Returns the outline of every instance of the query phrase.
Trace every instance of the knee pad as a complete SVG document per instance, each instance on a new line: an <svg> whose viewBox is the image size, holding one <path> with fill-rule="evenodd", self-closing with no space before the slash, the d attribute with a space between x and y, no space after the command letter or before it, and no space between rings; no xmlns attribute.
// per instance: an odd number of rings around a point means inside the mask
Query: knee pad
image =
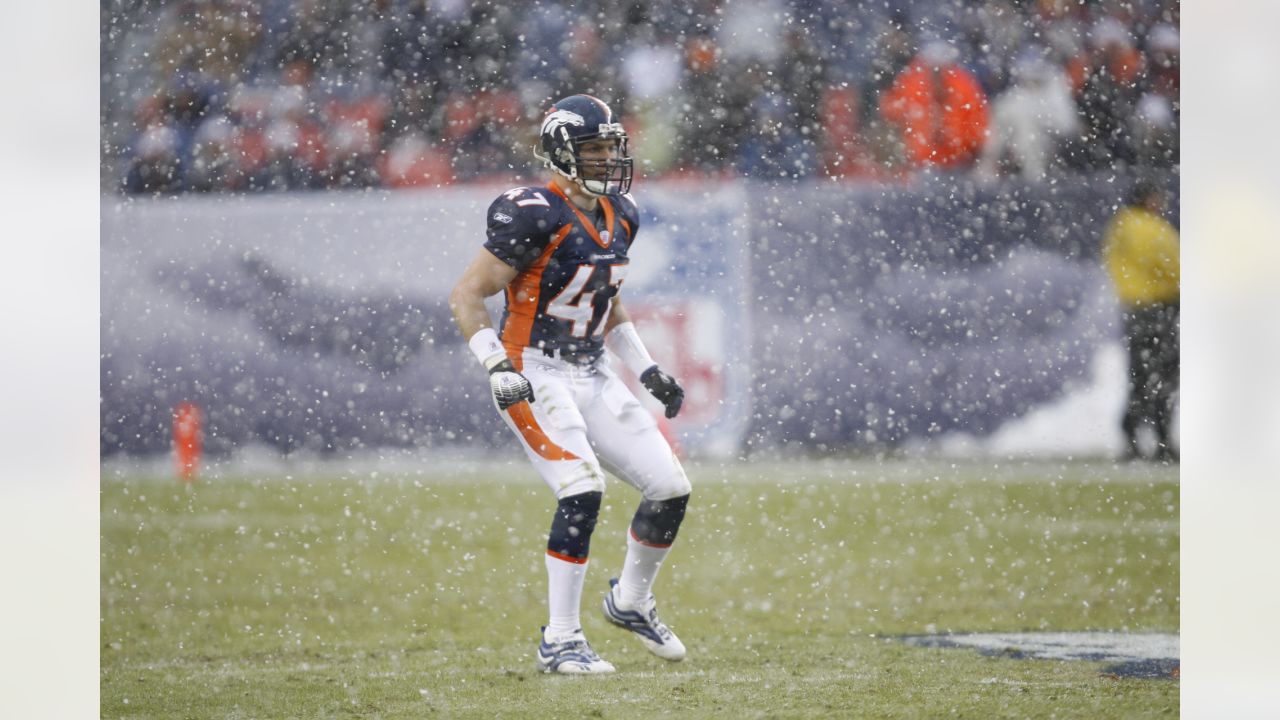
<svg viewBox="0 0 1280 720"><path fill-rule="evenodd" d="M673 543L684 517L690 494L670 499L656 501L642 500L633 518L631 529L632 536L640 543L654 547L668 547Z"/></svg>
<svg viewBox="0 0 1280 720"><path fill-rule="evenodd" d="M588 559L590 539L596 524L603 492L587 492L570 496L560 499L554 516L549 535L547 553L568 562L584 563Z"/></svg>

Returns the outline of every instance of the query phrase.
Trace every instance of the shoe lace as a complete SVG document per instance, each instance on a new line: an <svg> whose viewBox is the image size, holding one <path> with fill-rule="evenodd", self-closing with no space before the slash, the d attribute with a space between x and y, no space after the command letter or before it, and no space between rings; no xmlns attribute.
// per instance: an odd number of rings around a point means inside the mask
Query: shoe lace
<svg viewBox="0 0 1280 720"><path fill-rule="evenodd" d="M667 626L659 619L656 606L656 598L651 594L646 604L647 608L646 616L650 625L660 637L665 640L673 637L673 634Z"/></svg>
<svg viewBox="0 0 1280 720"><path fill-rule="evenodd" d="M591 660L598 660L599 656L593 651L583 636L569 639L557 644L556 651L563 652L572 652L580 654Z"/></svg>

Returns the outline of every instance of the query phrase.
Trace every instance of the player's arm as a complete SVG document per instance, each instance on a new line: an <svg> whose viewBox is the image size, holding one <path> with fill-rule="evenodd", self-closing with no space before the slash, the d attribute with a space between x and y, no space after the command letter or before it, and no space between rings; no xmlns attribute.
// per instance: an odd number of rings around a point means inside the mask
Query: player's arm
<svg viewBox="0 0 1280 720"><path fill-rule="evenodd" d="M639 378L649 392L664 405L666 418L674 418L681 409L684 395L683 389L673 377L661 370L646 349L621 301L615 297L605 324L605 345L623 361Z"/></svg>
<svg viewBox="0 0 1280 720"><path fill-rule="evenodd" d="M518 271L495 256L486 249L482 249L464 272L450 294L449 302L456 323L477 358L490 374L491 390L500 409L504 410L523 400L535 401L531 385L525 377L516 371L491 324L483 299L503 290L517 275Z"/></svg>
<svg viewBox="0 0 1280 720"><path fill-rule="evenodd" d="M484 299L501 291L518 275L517 270L503 262L487 250L481 249L453 288L449 300L452 313L463 336L469 339L482 329L491 328L490 318L484 304Z"/></svg>
<svg viewBox="0 0 1280 720"><path fill-rule="evenodd" d="M620 299L615 297L612 302L609 313L605 321L605 332L606 338L613 329L622 324L631 322L631 318L624 307Z"/></svg>

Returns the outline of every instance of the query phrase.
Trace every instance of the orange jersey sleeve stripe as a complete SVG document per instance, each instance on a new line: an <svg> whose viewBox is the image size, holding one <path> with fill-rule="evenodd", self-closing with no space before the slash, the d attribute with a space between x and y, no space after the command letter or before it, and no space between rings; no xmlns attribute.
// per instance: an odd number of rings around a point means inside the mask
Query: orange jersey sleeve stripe
<svg viewBox="0 0 1280 720"><path fill-rule="evenodd" d="M559 553L548 549L546 554L560 560L571 563L578 564L585 564L588 562L588 558L577 558Z"/></svg>
<svg viewBox="0 0 1280 720"><path fill-rule="evenodd" d="M542 276L555 250L572 229L572 225L565 225L557 232L552 241L534 264L517 276L507 288L507 306L509 317L502 336L503 344L518 370L521 369L523 348L529 345L535 318L538 308Z"/></svg>
<svg viewBox="0 0 1280 720"><path fill-rule="evenodd" d="M541 457L549 461L578 460L578 456L554 443L545 433L537 422L530 407L527 402L520 402L507 410L517 429L527 444Z"/></svg>

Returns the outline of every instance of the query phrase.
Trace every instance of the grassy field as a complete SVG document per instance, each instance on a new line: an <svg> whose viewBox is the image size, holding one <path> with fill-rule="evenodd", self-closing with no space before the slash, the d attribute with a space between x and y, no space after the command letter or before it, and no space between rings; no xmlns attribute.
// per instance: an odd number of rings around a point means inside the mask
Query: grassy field
<svg viewBox="0 0 1280 720"><path fill-rule="evenodd" d="M914 648L897 641L900 635L936 632L1056 630L1178 631L1179 609L1178 470L1093 463L916 462L895 460L687 465L696 489L685 524L656 588L664 616L690 648L685 663L664 663L598 616L599 597L619 565L636 493L620 483L611 484L593 543L583 625L595 649L619 668L612 677L545 677L532 669L538 627L546 622L543 553L553 500L525 466L465 468L410 475L217 478L186 487L170 479L104 477L101 506L101 714L109 718L712 717L1177 717L1178 681L1110 678L1099 663L985 657L970 650Z"/></svg>

